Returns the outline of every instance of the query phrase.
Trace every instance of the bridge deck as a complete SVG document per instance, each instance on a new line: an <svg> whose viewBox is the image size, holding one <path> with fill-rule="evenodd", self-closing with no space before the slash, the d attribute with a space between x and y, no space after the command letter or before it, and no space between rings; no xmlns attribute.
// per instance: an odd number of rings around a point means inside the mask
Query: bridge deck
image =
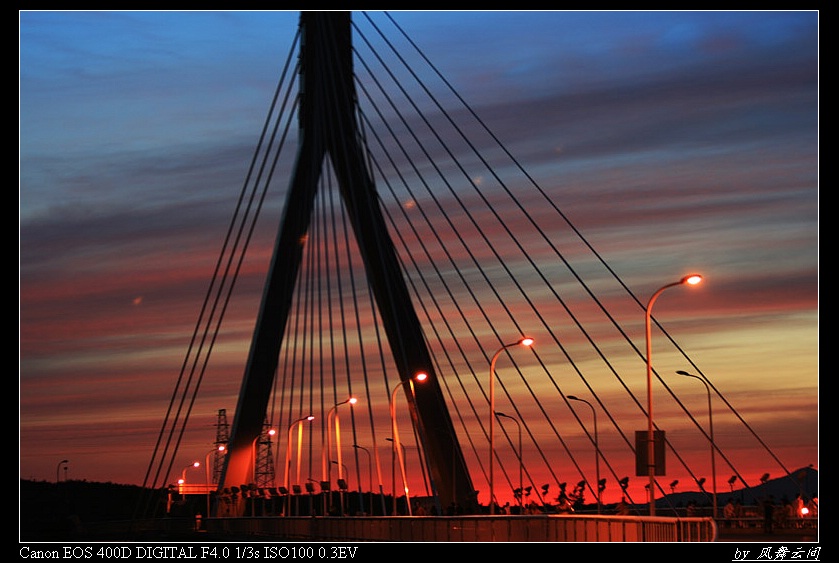
<svg viewBox="0 0 839 563"><path fill-rule="evenodd" d="M508 516L469 515L465 516L377 517L261 517L212 518L204 523L208 531L215 534L224 533L239 536L251 535L266 538L281 538L285 540L416 542L707 542L717 540L717 526L712 518L687 518L624 516L536 515Z"/></svg>

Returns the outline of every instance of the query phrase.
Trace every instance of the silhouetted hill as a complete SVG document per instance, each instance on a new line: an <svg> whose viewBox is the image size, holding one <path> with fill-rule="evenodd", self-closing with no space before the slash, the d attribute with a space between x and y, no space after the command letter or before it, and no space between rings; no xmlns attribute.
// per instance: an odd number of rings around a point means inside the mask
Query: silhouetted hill
<svg viewBox="0 0 839 563"><path fill-rule="evenodd" d="M745 506L760 504L764 499L771 495L777 503L792 501L799 493L805 500L818 495L818 471L811 467L804 467L791 472L787 475L768 480L758 485L746 488L736 488L732 491L727 478L718 476L717 488L718 506L722 507L728 499L739 500ZM679 509L686 506L691 500L701 507L709 507L713 505L712 487L710 482L705 482L705 492L697 490L667 494L665 498L657 498L656 507L664 509L672 507Z"/></svg>

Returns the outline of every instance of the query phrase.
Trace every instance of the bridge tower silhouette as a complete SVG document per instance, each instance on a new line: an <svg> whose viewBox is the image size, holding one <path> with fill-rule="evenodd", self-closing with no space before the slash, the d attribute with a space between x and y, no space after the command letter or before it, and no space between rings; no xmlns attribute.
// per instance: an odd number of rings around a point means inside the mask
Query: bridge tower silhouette
<svg viewBox="0 0 839 563"><path fill-rule="evenodd" d="M226 459L217 490L251 482L255 473L254 444L261 434L291 308L294 290L313 211L314 201L325 158L330 159L376 302L401 383L408 383L417 372L425 372L430 378L420 386L399 385L405 390L411 418L425 450L428 468L441 505L456 503L468 510L477 508L477 499L418 317L415 311L378 203L375 184L367 165L366 151L358 130L352 54L351 12L300 12L299 139L300 143L268 272L229 439Z"/></svg>

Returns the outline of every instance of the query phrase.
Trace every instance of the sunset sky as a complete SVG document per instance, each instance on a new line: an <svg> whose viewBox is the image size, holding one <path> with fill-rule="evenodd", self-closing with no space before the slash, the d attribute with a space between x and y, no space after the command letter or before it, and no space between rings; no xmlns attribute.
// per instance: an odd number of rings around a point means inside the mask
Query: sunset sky
<svg viewBox="0 0 839 563"><path fill-rule="evenodd" d="M819 13L815 12L496 12L393 12L395 19L538 183L549 188L563 210L639 297L696 269L707 277L702 289L669 293L655 307L669 331L680 331L694 361L790 470L819 463L818 389L818 192ZM52 480L65 458L68 478L141 484L224 234L298 22L299 12L44 12L20 11L20 318L19 423L21 479ZM214 439L217 410L226 408L232 422L248 342L241 342L221 355L229 363L208 386L212 396L196 405L196 436L181 465L205 454ZM247 290L257 300L274 235L269 226ZM749 480L780 469L760 457L745 455L735 462ZM720 417L718 431L727 451L737 452L740 432ZM704 388L694 381L685 396L703 422ZM230 315L241 334L253 330L252 310ZM704 453L703 438L694 433L684 441ZM675 361L662 372L690 368ZM584 389L568 387L565 393L583 396ZM678 440L678 422L667 429Z"/></svg>

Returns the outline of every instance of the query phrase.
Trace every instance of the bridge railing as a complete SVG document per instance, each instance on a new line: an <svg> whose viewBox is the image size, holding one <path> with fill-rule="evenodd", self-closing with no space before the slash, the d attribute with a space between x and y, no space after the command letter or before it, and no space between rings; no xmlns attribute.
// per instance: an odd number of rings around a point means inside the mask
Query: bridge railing
<svg viewBox="0 0 839 563"><path fill-rule="evenodd" d="M380 542L537 542L707 542L717 540L717 528L713 519L700 517L684 518L634 516L582 516L578 515L482 516L379 517L302 517L212 518L206 521L208 531L240 536L245 535L282 540L298 540Z"/></svg>

